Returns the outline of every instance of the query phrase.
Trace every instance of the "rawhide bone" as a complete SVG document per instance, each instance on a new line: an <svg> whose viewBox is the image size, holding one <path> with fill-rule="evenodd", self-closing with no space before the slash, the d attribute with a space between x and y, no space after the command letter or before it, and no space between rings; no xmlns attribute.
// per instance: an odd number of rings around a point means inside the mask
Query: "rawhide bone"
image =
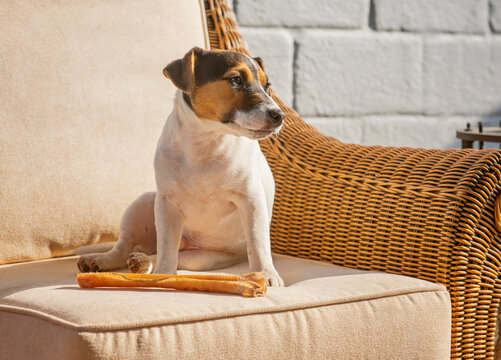
<svg viewBox="0 0 501 360"><path fill-rule="evenodd" d="M260 272L255 272L243 275L172 275L150 274L137 274L104 272L96 273L81 273L77 275L78 285L83 288L108 287L147 287L166 288L179 290L224 293L236 294L249 297L254 297L265 296L267 289L264 274Z"/></svg>

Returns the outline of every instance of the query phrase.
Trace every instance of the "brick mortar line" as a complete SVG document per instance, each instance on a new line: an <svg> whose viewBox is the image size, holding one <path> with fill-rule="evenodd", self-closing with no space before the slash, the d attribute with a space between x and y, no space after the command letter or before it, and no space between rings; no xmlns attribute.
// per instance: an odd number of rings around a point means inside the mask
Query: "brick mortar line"
<svg viewBox="0 0 501 360"><path fill-rule="evenodd" d="M493 3L489 0L487 0L487 26L488 30L491 34L495 34L496 32L493 25L491 21L493 17L494 12L494 8Z"/></svg>
<svg viewBox="0 0 501 360"><path fill-rule="evenodd" d="M413 37L419 36L426 37L434 37L445 36L471 38L497 38L501 39L501 33L492 32L478 33L450 32L426 32L393 30L375 30L368 27L366 28L355 28L323 27L304 26L302 27L272 26L240 26L241 29L246 30L252 29L276 31L281 30L288 31L295 34L305 31L317 31L321 33L356 34L382 34L399 35Z"/></svg>
<svg viewBox="0 0 501 360"><path fill-rule="evenodd" d="M359 119L379 117L388 117L411 118L421 117L424 118L445 119L456 118L461 119L461 118L465 119L478 118L485 121L492 120L496 120L501 118L501 113L497 114L475 114L469 115L459 114L448 114L432 115L420 113L402 113L394 112L392 113L375 113L355 115L351 114L343 115L300 115L304 120L323 119L327 120L330 119Z"/></svg>
<svg viewBox="0 0 501 360"><path fill-rule="evenodd" d="M376 24L376 13L375 0L369 0L369 10L367 16L367 27L368 29L373 31L377 31Z"/></svg>
<svg viewBox="0 0 501 360"><path fill-rule="evenodd" d="M419 45L421 49L421 57L419 63L421 75L420 81L421 81L420 88L421 86L421 102L420 106L423 114L426 114L427 104L427 96L426 77L425 73L426 73L428 68L426 65L426 60L427 58L425 53L427 48L426 44L427 38L422 36L419 41Z"/></svg>
<svg viewBox="0 0 501 360"><path fill-rule="evenodd" d="M239 28L246 29L252 28L261 29L288 29L292 30L311 29L337 30L344 31L355 31L368 30L363 27L342 27L337 26L335 27L318 25L320 26L297 26L275 25L239 25Z"/></svg>
<svg viewBox="0 0 501 360"><path fill-rule="evenodd" d="M291 100L293 108L296 109L297 107L297 102L296 104L297 96L297 87L298 89L297 74L298 70L297 69L297 60L299 52L299 47L300 47L298 42L293 34L291 34L291 35L293 39L293 49L292 70L292 98Z"/></svg>

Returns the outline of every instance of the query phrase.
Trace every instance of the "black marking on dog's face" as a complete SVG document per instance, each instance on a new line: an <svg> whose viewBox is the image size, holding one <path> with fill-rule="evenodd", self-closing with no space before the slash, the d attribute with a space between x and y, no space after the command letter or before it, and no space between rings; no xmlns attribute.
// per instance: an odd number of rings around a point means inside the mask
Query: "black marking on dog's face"
<svg viewBox="0 0 501 360"><path fill-rule="evenodd" d="M193 48L181 59L175 60L164 69L164 73L184 94L184 98L199 118L220 122L225 124L246 122L242 126L251 130L255 127L260 127L270 128L282 122L283 114L276 104L268 95L269 82L261 58L253 59L243 54L229 51L209 51L198 48ZM256 124L252 124L248 120L239 122L238 118L243 119L246 113L254 119Z"/></svg>

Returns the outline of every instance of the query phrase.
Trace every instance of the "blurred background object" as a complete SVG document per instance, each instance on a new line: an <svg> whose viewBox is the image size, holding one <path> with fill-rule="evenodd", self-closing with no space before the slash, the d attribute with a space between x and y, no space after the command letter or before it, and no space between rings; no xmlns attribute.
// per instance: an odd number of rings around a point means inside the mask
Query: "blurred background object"
<svg viewBox="0 0 501 360"><path fill-rule="evenodd" d="M461 142L456 136L456 130L463 130L466 123L476 124L481 121L487 126L498 126L501 118L501 0L323 0L313 1L291 0L233 0L232 5L237 15L237 19L252 54L263 58L273 85L285 101L296 109L305 120L327 134L346 142L370 145L405 146L431 148L461 148ZM486 143L485 148L500 145Z"/></svg>

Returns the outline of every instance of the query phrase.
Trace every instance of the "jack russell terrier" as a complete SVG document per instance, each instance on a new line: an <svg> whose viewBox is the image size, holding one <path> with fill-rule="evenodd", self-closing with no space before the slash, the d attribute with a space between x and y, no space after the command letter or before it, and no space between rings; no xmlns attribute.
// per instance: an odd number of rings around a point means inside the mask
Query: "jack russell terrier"
<svg viewBox="0 0 501 360"><path fill-rule="evenodd" d="M284 286L283 282L272 262L269 233L274 195L274 178L257 141L278 133L283 124L284 114L269 95L269 83L261 59L230 51L209 51L195 47L182 58L171 62L162 72L177 88L173 109L165 124L157 146L154 162L157 191L143 194L130 205L122 218L118 241L108 253L82 255L77 264L81 271L108 271L128 266L132 272L149 273L176 274L177 269L201 271L223 268L242 261L247 254L250 271L263 271L269 286ZM156 251L156 263L153 255Z"/></svg>

